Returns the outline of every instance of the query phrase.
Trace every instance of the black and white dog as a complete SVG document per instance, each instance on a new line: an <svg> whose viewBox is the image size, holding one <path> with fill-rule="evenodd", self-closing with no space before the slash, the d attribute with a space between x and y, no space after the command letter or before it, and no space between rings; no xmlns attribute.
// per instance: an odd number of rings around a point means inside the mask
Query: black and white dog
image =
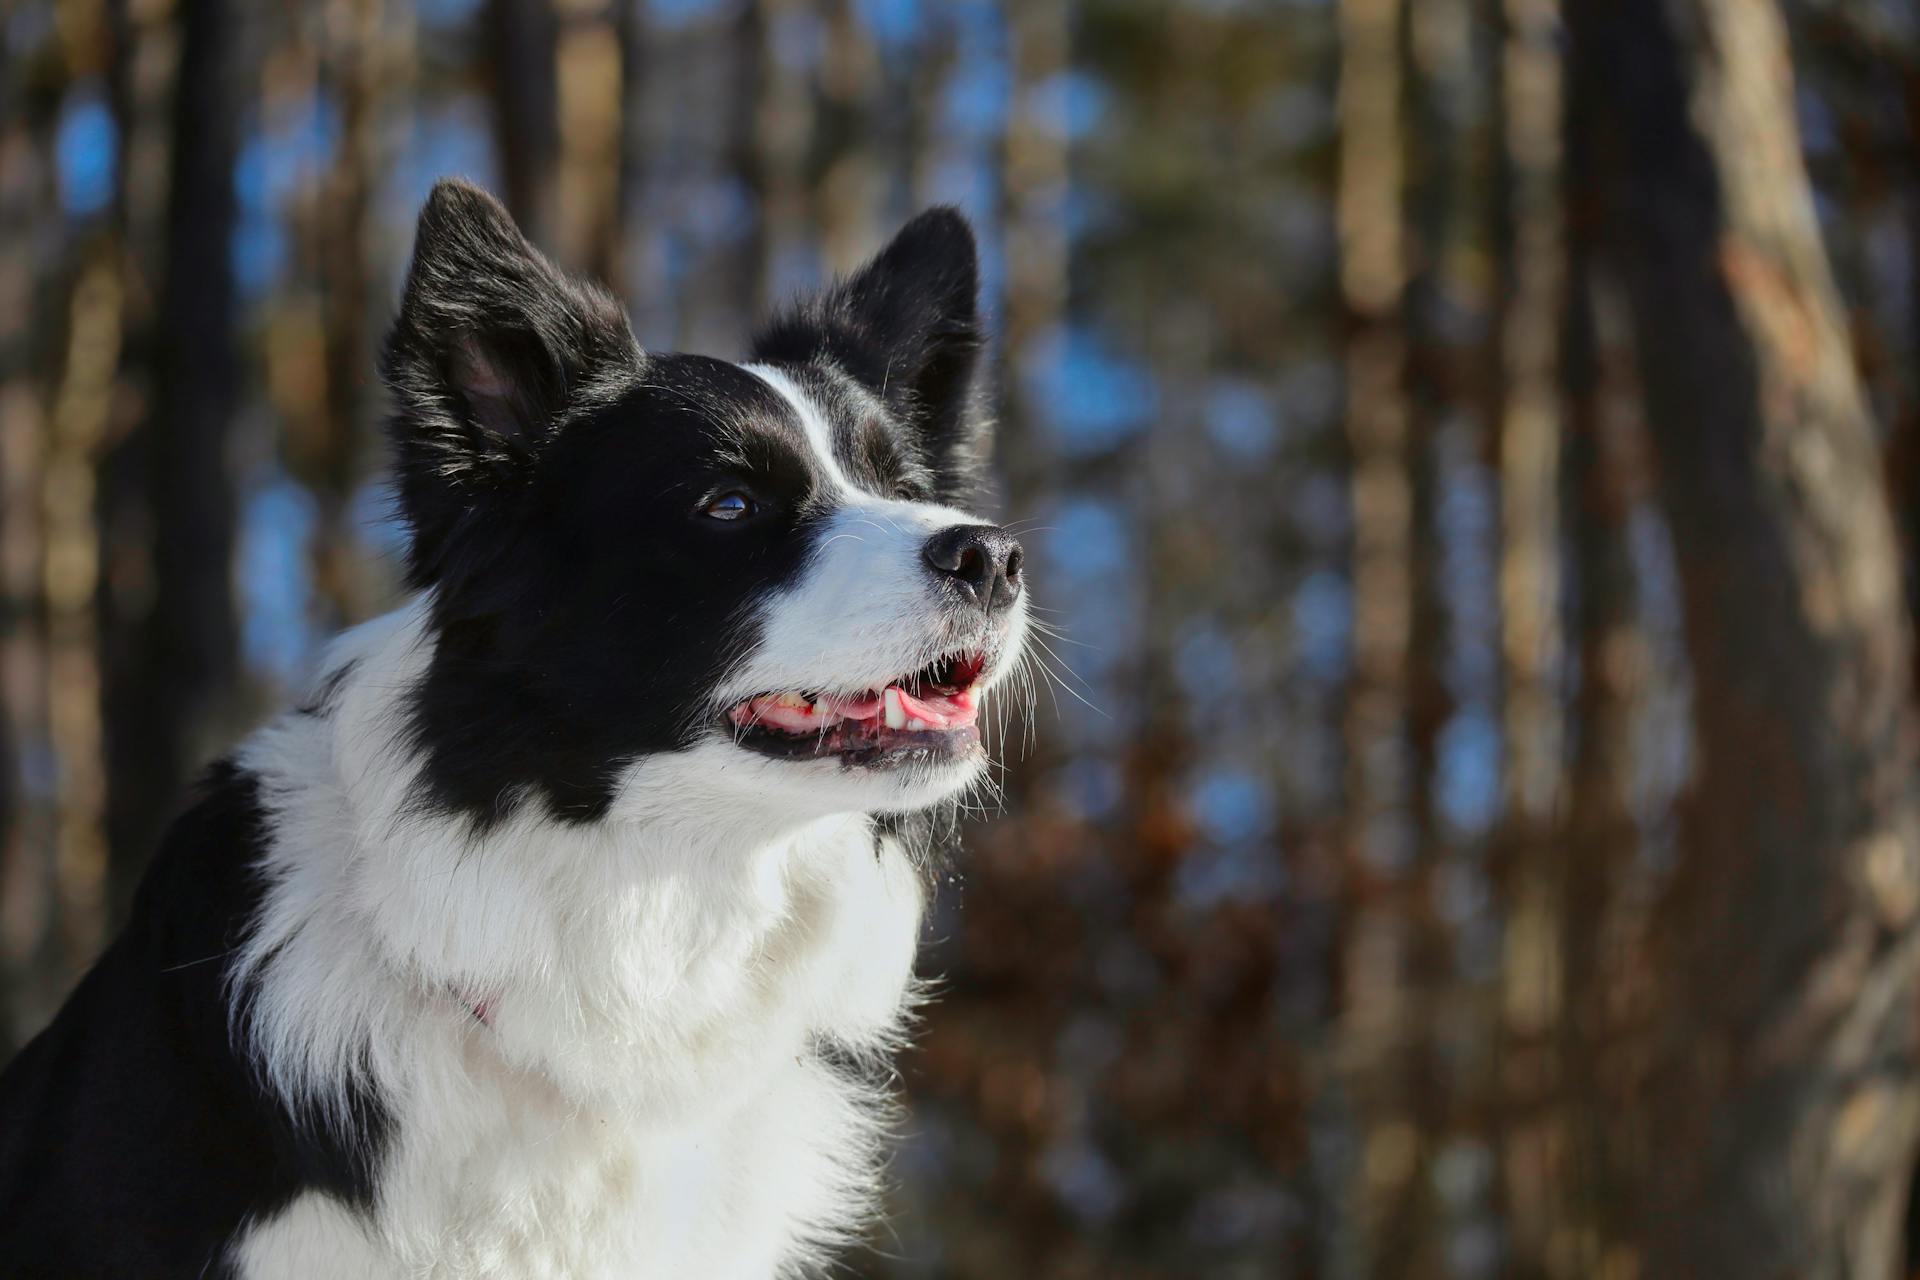
<svg viewBox="0 0 1920 1280"><path fill-rule="evenodd" d="M988 442L975 391L982 344L973 235L951 209L918 216L863 270L766 327L746 364L639 350L615 301L557 272L482 191L449 181L424 208L403 301L385 350L400 503L411 529L413 604L343 635L327 653L309 701L257 732L209 774L147 873L132 920L49 1027L0 1077L0 1274L68 1277L765 1277L808 1273L859 1231L875 1200L887 1056L901 1038L923 901L922 873L902 827L982 780L981 699L1019 663L1028 625L1018 542L965 509Z"/></svg>

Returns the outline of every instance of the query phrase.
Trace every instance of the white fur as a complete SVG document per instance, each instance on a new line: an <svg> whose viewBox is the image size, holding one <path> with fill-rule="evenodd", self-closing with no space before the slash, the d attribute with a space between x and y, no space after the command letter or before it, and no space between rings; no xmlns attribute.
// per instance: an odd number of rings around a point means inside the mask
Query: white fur
<svg viewBox="0 0 1920 1280"><path fill-rule="evenodd" d="M485 834L411 806L419 763L401 740L400 700L432 656L425 600L341 637L323 667L344 675L326 716L287 715L252 737L238 759L260 778L271 831L265 910L239 955L236 984L254 982L258 998L237 1008L238 1031L283 1100L319 1121L341 1122L356 1082L386 1101L395 1120L369 1217L312 1194L246 1231L233 1256L249 1280L372 1277L760 1278L809 1271L872 1213L885 1095L869 1076L827 1066L809 1047L824 1036L879 1065L901 1036L922 907L921 881L896 841L877 841L866 813L934 803L974 781L979 761L887 774L768 759L736 748L719 728L691 751L643 759L627 771L605 820L579 826L554 821L535 800ZM715 708L769 688L877 685L953 647L918 558L925 536L970 514L861 495L839 475L818 416L785 378L761 373L800 409L838 487L842 509L798 585L766 605L763 642L717 692ZM1005 654L1016 656L1025 623L1022 603Z"/></svg>
<svg viewBox="0 0 1920 1280"><path fill-rule="evenodd" d="M762 643L719 689L716 706L727 706L761 692L817 687L823 671L836 673L846 693L875 687L985 636L984 620L942 609L920 551L932 534L958 524L980 525L979 516L959 508L879 497L852 484L833 455L830 430L817 408L783 371L762 365L745 365L793 407L816 454L816 465L830 484L834 513L805 574L766 608ZM846 784L871 784L824 761L781 772L775 782L794 793L845 799ZM1024 645L1028 620L1028 599L1023 592L1011 607L995 663L976 689L982 700L1007 678ZM916 808L949 796L974 777L904 773L895 776L895 793L886 803L893 808Z"/></svg>

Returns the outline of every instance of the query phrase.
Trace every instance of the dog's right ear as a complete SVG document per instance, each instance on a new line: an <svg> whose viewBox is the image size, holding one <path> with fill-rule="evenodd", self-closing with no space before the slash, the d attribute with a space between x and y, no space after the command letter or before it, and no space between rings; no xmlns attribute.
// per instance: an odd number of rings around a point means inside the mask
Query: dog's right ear
<svg viewBox="0 0 1920 1280"><path fill-rule="evenodd" d="M925 460L935 479L934 498L951 503L969 502L982 483L992 427L977 394L986 333L979 311L979 261L974 233L964 216L954 207L935 207L910 220L879 254L849 277L775 316L759 333L752 347L753 360L777 364L827 359L864 384L896 413L922 445Z"/></svg>
<svg viewBox="0 0 1920 1280"><path fill-rule="evenodd" d="M413 532L410 575L419 587L439 579L443 562L469 525L500 525L504 506L528 486L545 446L583 398L604 392L638 370L643 360L621 305L604 291L566 276L527 242L499 201L469 183L445 179L435 186L421 214L401 307L383 348L382 373L395 401L391 424L401 508Z"/></svg>

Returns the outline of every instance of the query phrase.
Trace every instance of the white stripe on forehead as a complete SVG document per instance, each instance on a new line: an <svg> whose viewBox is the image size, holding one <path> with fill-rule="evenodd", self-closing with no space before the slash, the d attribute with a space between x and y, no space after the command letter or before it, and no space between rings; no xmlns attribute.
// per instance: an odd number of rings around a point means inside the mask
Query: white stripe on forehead
<svg viewBox="0 0 1920 1280"><path fill-rule="evenodd" d="M842 494L852 494L856 488L841 469L834 450L831 426L815 402L784 372L771 366L760 364L748 364L741 367L759 378L790 405L799 421L824 473Z"/></svg>

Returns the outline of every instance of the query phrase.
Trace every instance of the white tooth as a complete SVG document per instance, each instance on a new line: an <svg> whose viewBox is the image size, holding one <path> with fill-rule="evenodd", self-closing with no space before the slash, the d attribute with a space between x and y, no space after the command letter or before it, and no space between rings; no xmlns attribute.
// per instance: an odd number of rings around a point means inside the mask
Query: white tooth
<svg viewBox="0 0 1920 1280"><path fill-rule="evenodd" d="M898 730L906 728L909 723L897 689L889 687L884 692L884 713L885 723L888 728Z"/></svg>

